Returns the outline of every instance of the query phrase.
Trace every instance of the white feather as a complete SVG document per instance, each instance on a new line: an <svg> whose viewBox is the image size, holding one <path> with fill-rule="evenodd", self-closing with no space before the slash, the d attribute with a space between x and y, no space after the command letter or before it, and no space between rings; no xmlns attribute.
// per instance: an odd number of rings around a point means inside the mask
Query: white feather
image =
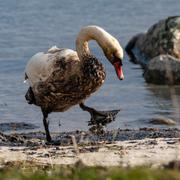
<svg viewBox="0 0 180 180"><path fill-rule="evenodd" d="M40 52L36 54L31 58L27 64L25 71L28 77L28 81L31 87L33 87L36 83L44 81L51 75L54 70L54 61L58 60L57 59L55 56L55 54L50 53L50 51L60 49L55 46L52 47L52 48L48 50L48 53L46 53ZM71 55L76 55L78 54L74 51L70 49L65 49L59 52L59 58L68 58L70 54Z"/></svg>
<svg viewBox="0 0 180 180"><path fill-rule="evenodd" d="M35 54L29 61L26 67L25 71L28 77L30 86L33 87L34 84L39 82L41 81L45 81L49 76L52 72L51 70L52 65L52 61L49 60L48 55L43 53L44 52L40 52L40 53Z"/></svg>
<svg viewBox="0 0 180 180"><path fill-rule="evenodd" d="M48 53L52 53L58 50L59 50L61 49L56 46L52 46L48 51Z"/></svg>

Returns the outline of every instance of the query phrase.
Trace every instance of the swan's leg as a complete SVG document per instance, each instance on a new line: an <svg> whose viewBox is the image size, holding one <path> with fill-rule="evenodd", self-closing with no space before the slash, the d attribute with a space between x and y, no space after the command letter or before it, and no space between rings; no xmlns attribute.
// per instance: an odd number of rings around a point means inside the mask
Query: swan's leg
<svg viewBox="0 0 180 180"><path fill-rule="evenodd" d="M46 140L49 142L51 142L52 139L51 138L49 130L49 123L47 119L48 117L48 112L46 110L42 109L41 109L43 116L43 122L46 134Z"/></svg>
<svg viewBox="0 0 180 180"><path fill-rule="evenodd" d="M103 111L98 111L93 108L89 107L85 105L83 104L85 103L80 103L79 105L82 110L85 111L89 112L91 116L91 118L89 122L89 125L105 125L115 120L117 114L120 110Z"/></svg>

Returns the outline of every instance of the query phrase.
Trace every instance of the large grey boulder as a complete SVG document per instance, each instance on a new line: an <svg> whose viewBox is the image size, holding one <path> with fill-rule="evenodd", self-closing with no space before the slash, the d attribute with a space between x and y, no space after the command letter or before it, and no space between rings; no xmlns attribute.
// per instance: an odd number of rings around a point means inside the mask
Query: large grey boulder
<svg viewBox="0 0 180 180"><path fill-rule="evenodd" d="M147 82L157 84L171 84L169 85L176 84L180 84L180 63L179 59L172 57L174 56L168 55L159 55L149 61L148 66L149 67L145 69L144 76Z"/></svg>
<svg viewBox="0 0 180 180"><path fill-rule="evenodd" d="M163 84L180 84L180 27L180 16L173 16L175 17L170 17L164 20L162 20L155 24L145 33L138 34L133 37L128 43L125 49L131 59L132 62L141 64L145 70L144 77L148 83Z"/></svg>

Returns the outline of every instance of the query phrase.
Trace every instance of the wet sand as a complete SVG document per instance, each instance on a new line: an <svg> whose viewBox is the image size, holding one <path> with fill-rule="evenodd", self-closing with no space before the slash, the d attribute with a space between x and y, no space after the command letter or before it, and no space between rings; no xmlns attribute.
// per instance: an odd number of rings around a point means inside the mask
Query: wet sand
<svg viewBox="0 0 180 180"><path fill-rule="evenodd" d="M27 161L31 161L35 163L55 165L55 164L66 165L72 165L81 162L86 165L91 166L115 166L132 167L142 165L153 167L159 167L174 160L180 160L180 130L175 128L167 129L141 128L143 129L131 130L127 129L125 130L117 129L119 130L108 131L101 135L95 135L89 132L80 132L80 131L64 133L53 133L53 139L57 142L53 144L47 144L45 140L45 134L42 132L36 132L6 135L2 133L0 135L0 164L2 167L5 163L10 162L21 161L23 164Z"/></svg>

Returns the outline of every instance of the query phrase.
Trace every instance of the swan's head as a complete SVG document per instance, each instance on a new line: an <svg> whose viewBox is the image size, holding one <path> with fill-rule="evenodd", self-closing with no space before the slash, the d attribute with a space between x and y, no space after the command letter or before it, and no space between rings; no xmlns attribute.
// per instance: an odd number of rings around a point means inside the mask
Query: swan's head
<svg viewBox="0 0 180 180"><path fill-rule="evenodd" d="M123 54L123 50L118 41L113 37L111 37L111 39L106 42L105 48L103 48L104 53L106 57L114 67L117 75L120 80L123 80L124 78L122 67Z"/></svg>
<svg viewBox="0 0 180 180"><path fill-rule="evenodd" d="M97 41L97 42L103 50L106 57L111 63L114 67L116 71L117 75L120 80L123 80L124 78L122 67L123 51L118 41L111 35L103 29L101 27L92 25L90 26L83 27L77 37L76 42L76 47L78 54L79 57L83 56L82 54L84 53L89 54L90 52L87 41L92 40L92 39Z"/></svg>

